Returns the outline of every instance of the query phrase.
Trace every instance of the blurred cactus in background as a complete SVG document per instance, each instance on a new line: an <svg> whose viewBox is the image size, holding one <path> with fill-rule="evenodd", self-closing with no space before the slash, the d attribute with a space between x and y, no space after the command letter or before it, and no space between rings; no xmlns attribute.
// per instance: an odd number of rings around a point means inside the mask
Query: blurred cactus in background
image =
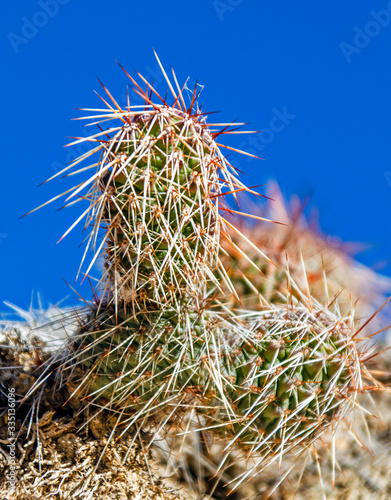
<svg viewBox="0 0 391 500"><path fill-rule="evenodd" d="M265 302L282 302L288 290L296 293L289 284L286 272L301 289L322 304L333 302L342 315L349 314L354 307L356 318L368 318L383 304L391 290L391 279L359 263L353 255L362 249L362 245L343 243L337 239L322 234L313 216L309 218L304 215L305 204L295 197L288 204L276 183L268 183L267 188L267 195L272 200L261 208L247 197L241 199L242 203L253 213L267 218L284 222L285 225L254 223L247 219L235 217L235 223L244 234L251 238L256 247L266 253L274 263L283 268L279 269L260 259L258 253L246 241L242 241L241 248L261 269L263 274L256 271L249 261L230 247L230 258L225 261L227 271L244 306L252 308L262 307ZM371 328L381 328L387 325L387 315L379 314L371 323ZM232 234L233 239L237 241L237 236Z"/></svg>

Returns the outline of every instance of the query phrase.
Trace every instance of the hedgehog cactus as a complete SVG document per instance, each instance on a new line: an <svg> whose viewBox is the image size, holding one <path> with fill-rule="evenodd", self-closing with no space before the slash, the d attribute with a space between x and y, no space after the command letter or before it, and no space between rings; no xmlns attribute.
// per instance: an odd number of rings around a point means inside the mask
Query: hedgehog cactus
<svg viewBox="0 0 391 500"><path fill-rule="evenodd" d="M96 110L97 115L88 119L100 118L100 122L116 120L120 124L110 127L110 131L103 131L88 138L75 141L91 141L100 145L92 149L91 154L101 152L96 174L80 186L76 186L67 200L71 202L89 183L92 187L84 198L90 200L86 224L93 227L87 246L95 247L100 226L105 226L105 235L86 273L104 248L106 270L101 281L106 302L121 301L134 312L165 307L181 309L186 304L194 303L191 307L200 308L199 302L207 295L206 286L220 288L220 281L226 281L225 272L219 258L220 236L227 224L219 213L220 199L225 194L248 189L234 176L234 169L222 154L215 140L218 135L229 133L228 127L213 129L206 122L206 117L195 105L197 95L195 88L190 105L187 109L179 86L178 96L172 87L175 103L170 107L147 82L147 88L161 99L161 104L151 102L148 92L143 92L133 78L128 75L146 102L146 106L129 106L123 111L105 88L113 102L114 108L108 103L109 111ZM78 158L68 169L80 163Z"/></svg>
<svg viewBox="0 0 391 500"><path fill-rule="evenodd" d="M146 91L129 75L137 93L145 98L146 106L128 106L124 111L105 89L112 102L106 110L94 110L99 123L120 120L88 138L76 140L93 142L95 147L67 168L73 168L86 158L100 153L96 173L86 181L74 187L68 199L70 204L89 185L89 191L81 198L89 200L86 227L92 227L86 246L96 249L87 274L100 254L104 252L105 268L100 284L100 297L92 307L72 341L72 355L62 364L62 372L69 370L68 384L73 395L89 396L88 401L120 412L123 420L130 425L139 421L155 422L158 428L181 417L190 408L196 411L206 428L227 440L227 451L237 444L255 456L260 456L264 465L298 446L305 447L346 412L361 386L362 356L357 352L353 326L313 301L312 307L301 305L265 305L262 311L233 313L221 302L216 302L215 295L224 288L236 294L220 259L221 249L220 236L236 230L220 213L220 200L226 194L249 190L236 177L233 168L220 151L217 136L230 132L225 124L207 124L205 115L196 106L196 88L188 108L174 76L177 92L162 68L174 98L171 107L142 76ZM151 101L152 93L160 99L159 105ZM103 242L96 246L103 226ZM245 255L234 243L234 247L244 259Z"/></svg>

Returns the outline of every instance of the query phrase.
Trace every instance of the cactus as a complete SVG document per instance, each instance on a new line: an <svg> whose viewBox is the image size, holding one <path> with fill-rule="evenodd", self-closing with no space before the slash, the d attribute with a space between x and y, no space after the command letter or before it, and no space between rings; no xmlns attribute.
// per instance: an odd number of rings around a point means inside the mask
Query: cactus
<svg viewBox="0 0 391 500"><path fill-rule="evenodd" d="M108 105L109 110L96 110L96 117L85 117L106 121L119 120L119 124L88 138L80 139L70 145L83 141L98 142L98 146L92 149L91 154L101 153L97 171L91 178L74 188L67 201L72 202L88 184L91 188L83 198L91 201L86 213L86 227L92 226L87 245L95 249L100 227L105 227L105 235L86 273L86 275L103 249L105 260L105 270L100 285L107 303L123 301L135 314L146 309L160 309L166 306L180 310L185 306L200 308L200 302L206 295L206 287L221 289L220 281L228 282L219 254L221 233L227 235L228 224L220 214L221 200L225 194L249 190L236 177L234 169L222 154L216 139L219 135L230 133L229 127L212 129L206 122L206 114L195 108L196 88L188 109L178 86L178 95L169 84L176 101L170 107L147 82L147 88L161 99L161 103L154 104L133 78L128 75L146 102L145 106L129 106L123 111L104 86L113 103ZM78 165L88 154L73 162L66 170Z"/></svg>
<svg viewBox="0 0 391 500"><path fill-rule="evenodd" d="M296 449L307 449L316 437L342 418L354 403L356 392L362 389L362 374L372 378L363 365L364 354L358 354L355 338L355 326L350 318L342 319L314 300L308 304L299 290L294 293L301 301L289 297L282 305L265 303L260 311L233 313L220 296L224 289L237 296L222 262L221 235L229 240L229 231L242 234L220 214L222 196L248 190L237 178L233 168L221 152L217 137L230 131L225 124L207 124L205 115L196 106L196 88L187 108L174 74L176 91L162 68L174 99L172 106L140 75L147 87L146 91L129 75L137 93L144 97L146 106L129 106L124 111L105 88L112 104L106 103L108 110L95 110L94 120L99 120L99 132L86 139L76 139L94 143L92 150L66 168L78 168L79 162L99 153L96 174L72 189L66 201L70 204L88 188L82 198L90 202L83 215L90 230L86 247L94 249L94 257L86 270L87 275L100 254L104 253L105 269L99 284L99 294L70 343L70 353L58 370L59 378L66 383L73 397L77 396L102 409L114 410L125 427L140 423L156 430L174 422L178 429L186 413L196 411L202 426L227 443L222 468L233 446L238 446L261 461L261 468ZM110 124L108 130L101 129L100 123L119 120L119 124ZM235 250L245 259L247 254L233 244ZM161 101L157 104L151 100L152 93ZM252 249L257 247L247 239Z"/></svg>

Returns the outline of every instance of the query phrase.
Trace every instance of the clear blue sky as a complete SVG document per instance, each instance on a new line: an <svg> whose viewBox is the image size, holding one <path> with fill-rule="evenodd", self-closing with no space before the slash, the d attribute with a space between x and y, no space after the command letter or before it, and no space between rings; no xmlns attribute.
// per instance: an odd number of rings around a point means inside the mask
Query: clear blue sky
<svg viewBox="0 0 391 500"><path fill-rule="evenodd" d="M205 85L201 100L206 110L220 111L220 121L235 120L250 122L249 128L265 131L243 146L263 157L264 161L240 159L247 185L260 184L276 178L286 195L311 196L311 206L318 208L322 230L347 241L359 241L373 245L373 249L361 255L359 260L371 266L384 261L383 272L391 276L391 139L391 2L350 0L323 3L310 1L220 0L131 2L127 0L42 0L27 2L7 2L2 6L1 27L3 146L1 155L2 173L0 240L1 268L0 305L4 299L28 307L32 291L40 292L46 301L55 302L70 294L69 304L76 303L75 297L63 280L73 284L82 252L78 247L83 237L79 227L59 245L55 243L80 211L81 206L57 212L60 202L19 220L19 216L67 188L68 180L36 187L81 150L63 148L68 136L82 135L82 123L70 119L80 115L77 107L99 107L99 100L93 91L99 91L98 76L118 99L125 94L128 81L116 63L115 58L130 72L135 68L156 81L160 90L165 87L155 74L156 64L152 50L154 46L166 68L174 67L181 82L187 77ZM229 144L239 145L245 137L236 135ZM89 288L84 286L76 289L90 298Z"/></svg>

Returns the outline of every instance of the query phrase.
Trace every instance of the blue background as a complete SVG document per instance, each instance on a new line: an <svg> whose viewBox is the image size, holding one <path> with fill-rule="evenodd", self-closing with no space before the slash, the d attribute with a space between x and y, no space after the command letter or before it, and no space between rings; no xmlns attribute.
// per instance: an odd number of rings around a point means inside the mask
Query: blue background
<svg viewBox="0 0 391 500"><path fill-rule="evenodd" d="M3 126L1 160L2 165L0 243L1 267L0 305L4 299L28 308L32 291L41 293L46 302L57 302L68 295L67 304L77 303L77 297L64 280L73 285L83 250L78 247L83 238L80 225L59 245L55 243L81 211L81 205L58 212L60 201L22 219L18 217L69 187L68 180L54 181L41 187L36 187L84 148L62 148L71 136L83 134L82 122L69 120L81 114L77 107L100 107L100 102L93 90L101 91L96 75L123 104L128 80L116 63L115 58L131 73L134 67L156 83L158 89L166 93L152 50L154 46L167 70L173 65L181 83L186 77L205 85L201 99L207 111L220 111L218 121L249 121L249 129L264 130L264 135L254 136L261 160L238 158L247 185L260 184L276 178L285 195L311 196L310 206L318 209L322 231L348 241L361 241L373 247L358 257L368 265L380 265L383 273L391 275L391 243L390 220L391 194L391 22L391 3L383 0L338 2L239 0L156 1L46 0L9 2L2 6L0 39L2 56L1 103ZM290 115L283 129L271 135L266 132L277 111ZM374 12L382 9L389 13L382 20L384 26L374 23ZM236 147L245 140L245 136L229 136L228 143ZM91 295L88 285L75 288L87 298ZM255 151L248 141L243 148ZM51 11L42 15L44 6Z"/></svg>

